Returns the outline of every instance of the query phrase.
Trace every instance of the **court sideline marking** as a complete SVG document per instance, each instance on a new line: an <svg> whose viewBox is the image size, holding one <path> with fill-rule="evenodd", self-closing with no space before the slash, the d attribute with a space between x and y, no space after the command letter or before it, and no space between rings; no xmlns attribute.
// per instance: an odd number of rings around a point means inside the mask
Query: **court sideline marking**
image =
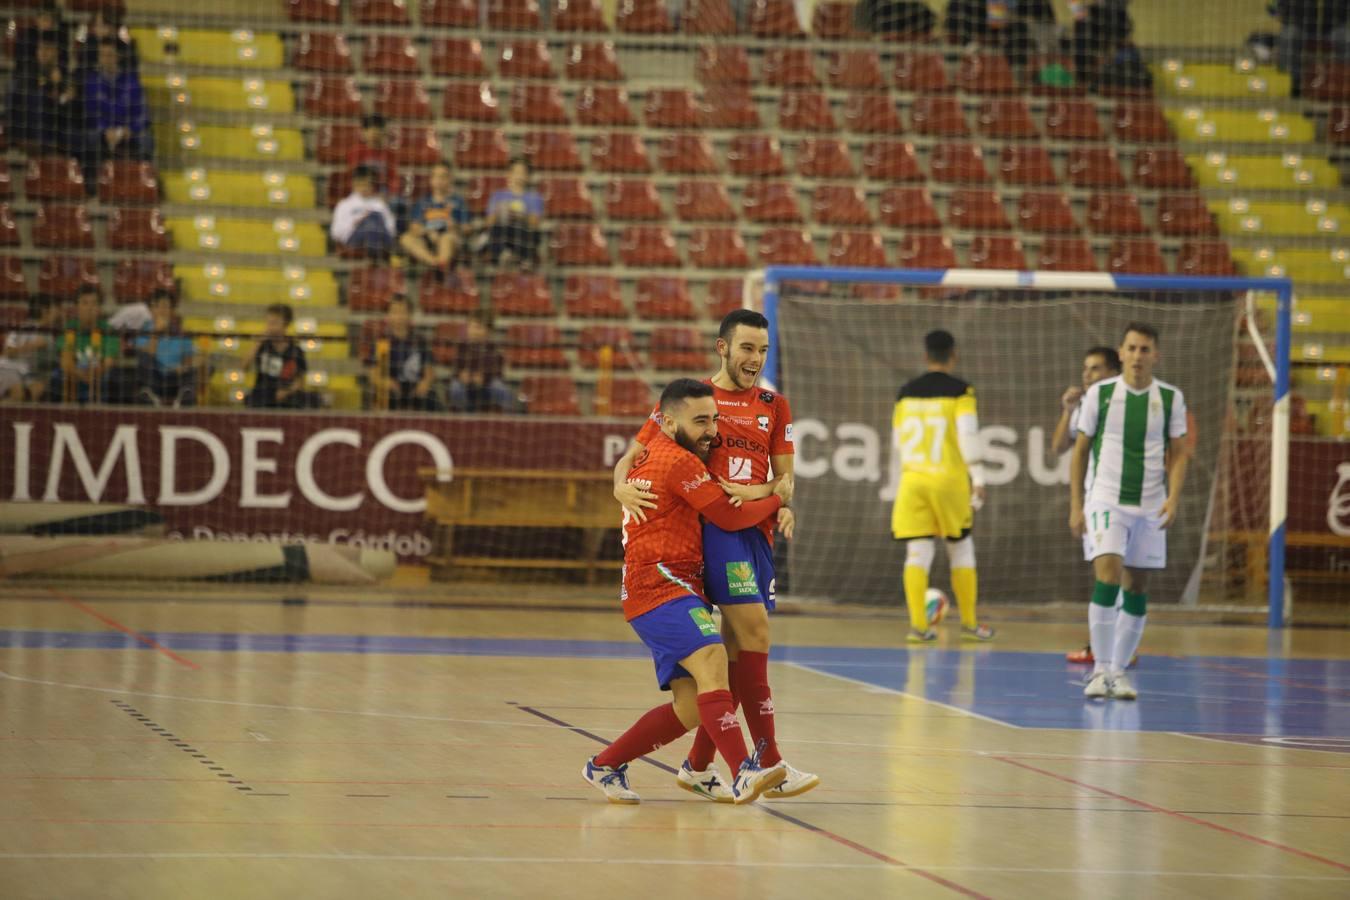
<svg viewBox="0 0 1350 900"><path fill-rule="evenodd" d="M49 587L51 594L69 605L115 629L131 637L140 643L166 656L178 664L194 670L200 670L200 666L176 653L149 637L99 612L77 599Z"/></svg>
<svg viewBox="0 0 1350 900"><path fill-rule="evenodd" d="M786 660L783 664L818 675L821 675L863 687L871 691L891 694L930 704L996 725L1017 730L1024 730L1022 726L992 717L964 708L897 689L883 686L870 682L834 673L824 669L815 668L812 664Z"/></svg>

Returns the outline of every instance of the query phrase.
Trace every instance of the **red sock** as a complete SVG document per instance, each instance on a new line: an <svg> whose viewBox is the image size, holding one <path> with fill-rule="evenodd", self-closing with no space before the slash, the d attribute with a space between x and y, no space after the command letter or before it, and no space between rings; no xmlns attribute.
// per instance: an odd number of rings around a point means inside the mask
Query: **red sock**
<svg viewBox="0 0 1350 900"><path fill-rule="evenodd" d="M697 732L688 756L688 760L693 771L698 772L705 771L713 762L716 750L716 746L707 730L700 725ZM738 704L735 684L737 664L734 660L729 662L728 669L729 680L731 687L733 711Z"/></svg>
<svg viewBox="0 0 1350 900"><path fill-rule="evenodd" d="M689 730L679 719L672 705L666 704L648 711L635 724L594 759L597 766L615 767L625 764L682 736Z"/></svg>
<svg viewBox="0 0 1350 900"><path fill-rule="evenodd" d="M743 705L742 714L752 738L756 745L762 740L767 743L759 761L762 766L774 766L782 760L776 744L773 700L767 677L768 654L740 650L737 672L737 693Z"/></svg>
<svg viewBox="0 0 1350 900"><path fill-rule="evenodd" d="M717 690L699 694L697 700L702 725L729 766L734 777L749 755L735 710L733 696L729 690Z"/></svg>

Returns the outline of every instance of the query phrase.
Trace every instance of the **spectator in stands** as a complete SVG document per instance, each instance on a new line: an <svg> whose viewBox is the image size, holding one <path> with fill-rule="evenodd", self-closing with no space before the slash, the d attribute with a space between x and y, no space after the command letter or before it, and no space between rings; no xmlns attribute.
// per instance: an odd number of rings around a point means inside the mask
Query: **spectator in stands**
<svg viewBox="0 0 1350 900"><path fill-rule="evenodd" d="M81 26L76 32L77 69L87 72L98 66L100 49L104 41L114 41L118 47L121 69L139 71L139 61L136 46L118 11L109 7L99 7L93 13L87 25Z"/></svg>
<svg viewBox="0 0 1350 900"><path fill-rule="evenodd" d="M1144 86L1151 82L1140 60L1137 64L1131 60L1139 55L1132 43L1133 24L1128 11L1129 0L1090 0L1081 9L1074 26L1072 38L1076 76L1082 86L1096 90L1105 76L1110 84L1121 86ZM1118 65L1122 67L1119 71L1110 71Z"/></svg>
<svg viewBox="0 0 1350 900"><path fill-rule="evenodd" d="M387 257L395 242L396 220L371 170L359 165L353 174L352 193L339 202L333 213L330 232L335 243L378 258Z"/></svg>
<svg viewBox="0 0 1350 900"><path fill-rule="evenodd" d="M59 43L62 31L52 30L38 33L33 65L16 69L8 99L9 129L13 140L30 154L53 153L79 156L83 148L82 110L78 89L61 60Z"/></svg>
<svg viewBox="0 0 1350 900"><path fill-rule="evenodd" d="M97 51L97 66L86 73L84 84L85 123L89 131L87 136L88 148L85 177L89 191L94 192L98 165L106 158L127 157L139 160L150 160L153 151L146 100L138 74L133 70L124 68L118 43L110 39L100 42Z"/></svg>
<svg viewBox="0 0 1350 900"><path fill-rule="evenodd" d="M307 372L307 363L304 351L288 332L294 317L290 305L274 304L267 308L264 335L252 355L251 364L256 370L255 385L245 399L246 406L253 408L282 408L293 409L318 407L318 396L304 390L304 378Z"/></svg>
<svg viewBox="0 0 1350 900"><path fill-rule="evenodd" d="M59 366L59 357L56 350L58 332L62 322L62 305L53 298L41 295L33 298L29 305L29 326L27 330L14 331L7 335L0 361L0 401L23 402L36 402L42 400Z"/></svg>
<svg viewBox="0 0 1350 900"><path fill-rule="evenodd" d="M855 8L855 24L860 31L886 35L928 35L934 27L938 18L922 0L859 0Z"/></svg>
<svg viewBox="0 0 1350 900"><path fill-rule="evenodd" d="M1291 94L1297 97L1301 92L1303 58L1307 45L1314 41L1324 41L1334 55L1343 58L1350 56L1350 4L1343 0L1275 0L1270 5L1271 13L1279 19L1282 28L1275 42L1276 62L1280 69L1289 73L1291 80Z"/></svg>
<svg viewBox="0 0 1350 900"><path fill-rule="evenodd" d="M410 256L426 266L448 270L459 246L464 229L470 222L470 214L463 198L452 192L452 178L449 163L441 162L433 167L430 179L430 192L415 203L406 229L400 239L400 247Z"/></svg>
<svg viewBox="0 0 1350 900"><path fill-rule="evenodd" d="M14 62L16 71L36 69L37 46L44 38L50 40L56 45L59 65L65 70L70 69L69 49L71 42L71 24L65 20L63 12L55 0L38 0L32 18L27 25L19 25L15 33Z"/></svg>
<svg viewBox="0 0 1350 900"><path fill-rule="evenodd" d="M449 401L451 410L458 412L512 412L517 408L515 395L502 378L504 364L503 355L491 338L487 323L478 316L469 319L465 336L456 346L454 373L449 383Z"/></svg>
<svg viewBox="0 0 1350 900"><path fill-rule="evenodd" d="M376 114L369 114L363 117L361 125L361 142L350 148L347 159L349 172L354 179L358 169L364 167L390 197L400 197L401 187L395 154L389 145L386 122L383 116Z"/></svg>
<svg viewBox="0 0 1350 900"><path fill-rule="evenodd" d="M365 363L368 382L378 396L387 394L389 410L435 411L439 406L433 387L434 371L427 342L412 329L411 303L406 296L396 295L390 302L385 321L385 338L369 350ZM387 341L387 359L382 359L384 345Z"/></svg>
<svg viewBox="0 0 1350 900"><path fill-rule="evenodd" d="M181 334L180 324L176 317L176 298L168 290L158 290L150 302L153 319L145 333L135 339L134 345L138 353L138 368L141 387L137 397L141 402L156 406L171 405L175 407L195 405L196 371L192 339Z"/></svg>
<svg viewBox="0 0 1350 900"><path fill-rule="evenodd" d="M529 269L537 264L541 237L541 223L544 207L541 195L528 187L529 171L527 163L518 157L511 162L505 188L495 191L490 198L487 211L487 254L490 261L506 266L514 265Z"/></svg>
<svg viewBox="0 0 1350 900"><path fill-rule="evenodd" d="M120 364L121 344L103 313L100 291L96 286L84 285L77 294L75 317L66 324L65 332L57 337L56 350L60 357L60 366L54 372L47 393L52 399L60 401L65 398L65 386L68 381L73 386L73 398L81 403L97 400L110 403L130 402L134 386L134 376Z"/></svg>

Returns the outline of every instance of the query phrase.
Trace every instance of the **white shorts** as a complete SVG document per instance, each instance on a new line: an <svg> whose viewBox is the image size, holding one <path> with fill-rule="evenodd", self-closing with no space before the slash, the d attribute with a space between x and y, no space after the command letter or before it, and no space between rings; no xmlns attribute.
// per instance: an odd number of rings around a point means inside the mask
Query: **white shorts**
<svg viewBox="0 0 1350 900"><path fill-rule="evenodd" d="M1085 527L1082 540L1084 555L1084 560L1088 562L1092 561L1095 555L1094 547L1092 538L1093 536L1091 530Z"/></svg>
<svg viewBox="0 0 1350 900"><path fill-rule="evenodd" d="M1085 506L1086 531L1084 543L1091 560L1104 555L1122 556L1126 567L1141 569L1164 569L1166 565L1166 531L1161 527L1163 519L1160 513L1148 513L1137 507L1122 507L1094 500Z"/></svg>

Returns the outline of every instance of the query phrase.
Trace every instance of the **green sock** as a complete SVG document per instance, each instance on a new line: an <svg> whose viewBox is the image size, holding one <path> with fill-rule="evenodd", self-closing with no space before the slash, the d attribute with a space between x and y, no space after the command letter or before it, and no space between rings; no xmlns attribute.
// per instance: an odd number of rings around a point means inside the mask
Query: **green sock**
<svg viewBox="0 0 1350 900"><path fill-rule="evenodd" d="M1099 580L1095 582L1091 603L1110 608L1115 608L1117 595L1120 589L1119 585L1107 584ZM1127 602L1130 595L1126 594Z"/></svg>

